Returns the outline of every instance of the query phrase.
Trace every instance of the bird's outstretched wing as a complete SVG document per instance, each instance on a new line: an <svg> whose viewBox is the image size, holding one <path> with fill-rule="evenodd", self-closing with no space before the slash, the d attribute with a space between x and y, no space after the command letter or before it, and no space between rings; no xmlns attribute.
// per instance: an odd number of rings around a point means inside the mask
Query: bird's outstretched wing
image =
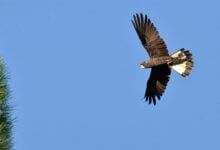
<svg viewBox="0 0 220 150"><path fill-rule="evenodd" d="M150 19L147 18L147 15L143 16L144 15L140 13L133 16L133 18L132 22L135 29L141 41L141 42L147 51L150 57L155 57L166 56L170 55L168 54L168 50L165 43L162 38L160 38L159 34L156 28L157 27L154 27L153 23L151 23Z"/></svg>
<svg viewBox="0 0 220 150"><path fill-rule="evenodd" d="M145 98L147 102L148 100L150 105L152 101L155 106L156 104L156 96L160 101L160 96L162 96L162 95L165 90L167 84L169 80L169 76L171 73L171 72L170 68L166 65L161 65L163 66L160 66L152 68L150 76L147 83L147 89L146 87Z"/></svg>

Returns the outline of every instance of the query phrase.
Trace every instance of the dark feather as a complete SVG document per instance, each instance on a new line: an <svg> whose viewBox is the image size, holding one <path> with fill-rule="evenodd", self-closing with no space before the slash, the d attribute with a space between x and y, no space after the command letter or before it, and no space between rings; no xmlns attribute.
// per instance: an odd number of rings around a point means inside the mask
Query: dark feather
<svg viewBox="0 0 220 150"><path fill-rule="evenodd" d="M143 14L137 14L133 16L133 18L132 22L135 29L141 41L141 42L147 51L150 57L155 57L166 56L170 55L168 54L168 50L165 43L162 38L160 38L159 34L156 28L157 27L154 27L153 23L151 23L150 19L147 18L147 15L143 16Z"/></svg>
<svg viewBox="0 0 220 150"><path fill-rule="evenodd" d="M150 105L151 104L153 100L153 104L156 105L156 96L159 101L160 99L160 98L164 92L166 88L167 84L169 80L169 76L171 73L171 72L170 68L166 65L161 65L163 66L160 66L152 68L150 76L147 83L147 89L146 87L145 98L147 102L148 100Z"/></svg>

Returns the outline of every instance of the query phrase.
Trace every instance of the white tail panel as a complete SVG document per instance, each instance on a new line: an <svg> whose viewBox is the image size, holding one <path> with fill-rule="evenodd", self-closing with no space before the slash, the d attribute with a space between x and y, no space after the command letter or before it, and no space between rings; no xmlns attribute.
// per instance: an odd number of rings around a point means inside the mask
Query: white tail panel
<svg viewBox="0 0 220 150"><path fill-rule="evenodd" d="M180 60L181 60L185 61L183 62L182 63L171 66L170 67L175 71L184 77L189 75L191 70L193 66L192 55L190 52L183 49L181 49L179 50L173 54L172 53L171 57L176 58Z"/></svg>
<svg viewBox="0 0 220 150"><path fill-rule="evenodd" d="M186 62L183 63L178 65L171 66L172 69L178 73L182 75L186 70Z"/></svg>

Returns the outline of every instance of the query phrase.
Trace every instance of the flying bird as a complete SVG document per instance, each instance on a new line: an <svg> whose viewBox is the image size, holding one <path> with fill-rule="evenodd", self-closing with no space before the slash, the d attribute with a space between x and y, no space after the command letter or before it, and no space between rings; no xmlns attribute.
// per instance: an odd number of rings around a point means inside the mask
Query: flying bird
<svg viewBox="0 0 220 150"><path fill-rule="evenodd" d="M160 37L158 32L156 28L149 18L141 13L139 14L133 15L133 18L132 23L135 29L142 44L151 58L147 61L145 61L140 64L140 68L151 68L151 71L150 76L147 82L147 85L144 98L147 102L148 100L150 105L153 101L153 104L156 105L156 99L160 100L160 99L166 88L168 82L170 78L171 70L172 69L182 76L185 77L189 75L192 68L193 68L194 64L191 53L183 48L170 55L169 55L167 46L166 45L163 39Z"/></svg>

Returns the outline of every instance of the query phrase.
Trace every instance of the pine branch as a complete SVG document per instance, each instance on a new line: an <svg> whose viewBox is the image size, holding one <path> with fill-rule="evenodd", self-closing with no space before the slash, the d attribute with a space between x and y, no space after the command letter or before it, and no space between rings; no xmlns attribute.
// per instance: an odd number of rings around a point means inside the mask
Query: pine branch
<svg viewBox="0 0 220 150"><path fill-rule="evenodd" d="M8 103L9 93L9 91L7 83L7 78L5 70L4 63L2 58L0 58L0 150L11 150L12 148L12 138L11 133L12 125L12 121L10 113L10 107Z"/></svg>

